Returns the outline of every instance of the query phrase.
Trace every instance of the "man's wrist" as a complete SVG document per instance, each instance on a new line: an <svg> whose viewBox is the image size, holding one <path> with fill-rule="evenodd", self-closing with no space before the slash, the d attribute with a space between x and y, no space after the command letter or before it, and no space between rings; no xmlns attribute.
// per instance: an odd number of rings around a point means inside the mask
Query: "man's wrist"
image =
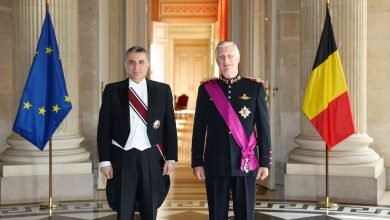
<svg viewBox="0 0 390 220"><path fill-rule="evenodd" d="M101 161L99 164L99 168L111 166L112 165L110 161Z"/></svg>

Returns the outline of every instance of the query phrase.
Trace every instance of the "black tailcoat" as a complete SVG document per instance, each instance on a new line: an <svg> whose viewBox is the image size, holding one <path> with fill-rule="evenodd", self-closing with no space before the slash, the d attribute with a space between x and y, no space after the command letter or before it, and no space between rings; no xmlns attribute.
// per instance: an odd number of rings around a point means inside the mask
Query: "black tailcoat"
<svg viewBox="0 0 390 220"><path fill-rule="evenodd" d="M108 180L107 189L108 195L115 190L115 207L120 202L118 197L123 194L122 189L127 187L121 187L121 179L124 180L120 175L125 167L122 168L124 158L126 158L124 150L119 147L112 144L112 140L114 140L123 147L125 146L130 133L130 119L128 95L129 83L129 79L109 84L104 88L103 99L99 115L98 133L97 138L99 161L110 161L113 167L114 179ZM166 160L177 160L177 136L175 119L174 115L172 94L169 85L146 79L148 98L148 110L147 133L152 149L152 159L161 160L156 145L160 144L164 146L165 150ZM157 169L152 171L153 175L161 176L161 166ZM159 121L159 126L153 126L156 121Z"/></svg>

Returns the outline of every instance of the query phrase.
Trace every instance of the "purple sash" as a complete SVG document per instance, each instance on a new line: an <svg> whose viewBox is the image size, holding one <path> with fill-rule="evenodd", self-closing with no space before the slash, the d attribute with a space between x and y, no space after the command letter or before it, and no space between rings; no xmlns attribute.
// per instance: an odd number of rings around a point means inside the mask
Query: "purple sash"
<svg viewBox="0 0 390 220"><path fill-rule="evenodd" d="M205 88L212 100L218 111L226 123L236 141L241 148L241 164L240 169L247 173L258 168L260 164L254 154L254 149L256 145L256 138L253 130L249 140L249 142L243 127L238 117L233 108L220 87L216 80L211 80L205 83Z"/></svg>

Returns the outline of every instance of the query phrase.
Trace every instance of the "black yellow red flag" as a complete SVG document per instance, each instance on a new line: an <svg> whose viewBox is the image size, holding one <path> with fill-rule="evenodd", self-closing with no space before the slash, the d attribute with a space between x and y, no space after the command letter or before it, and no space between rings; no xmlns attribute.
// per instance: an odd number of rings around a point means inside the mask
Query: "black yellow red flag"
<svg viewBox="0 0 390 220"><path fill-rule="evenodd" d="M327 7L325 22L314 64L306 89L303 102L303 111L326 143L329 150L337 144L355 132L355 127L351 107L348 91L341 62L339 53L335 41L329 10Z"/></svg>

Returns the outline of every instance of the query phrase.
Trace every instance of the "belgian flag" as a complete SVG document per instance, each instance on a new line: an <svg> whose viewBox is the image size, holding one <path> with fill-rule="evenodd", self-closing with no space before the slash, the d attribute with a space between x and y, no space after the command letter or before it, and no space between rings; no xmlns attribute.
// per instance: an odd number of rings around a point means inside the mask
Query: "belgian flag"
<svg viewBox="0 0 390 220"><path fill-rule="evenodd" d="M351 108L347 85L345 79L339 54L335 40L330 15L327 7L325 22L314 64L306 89L303 102L303 111L325 142L329 150L343 140L355 132L355 127L353 118Z"/></svg>

